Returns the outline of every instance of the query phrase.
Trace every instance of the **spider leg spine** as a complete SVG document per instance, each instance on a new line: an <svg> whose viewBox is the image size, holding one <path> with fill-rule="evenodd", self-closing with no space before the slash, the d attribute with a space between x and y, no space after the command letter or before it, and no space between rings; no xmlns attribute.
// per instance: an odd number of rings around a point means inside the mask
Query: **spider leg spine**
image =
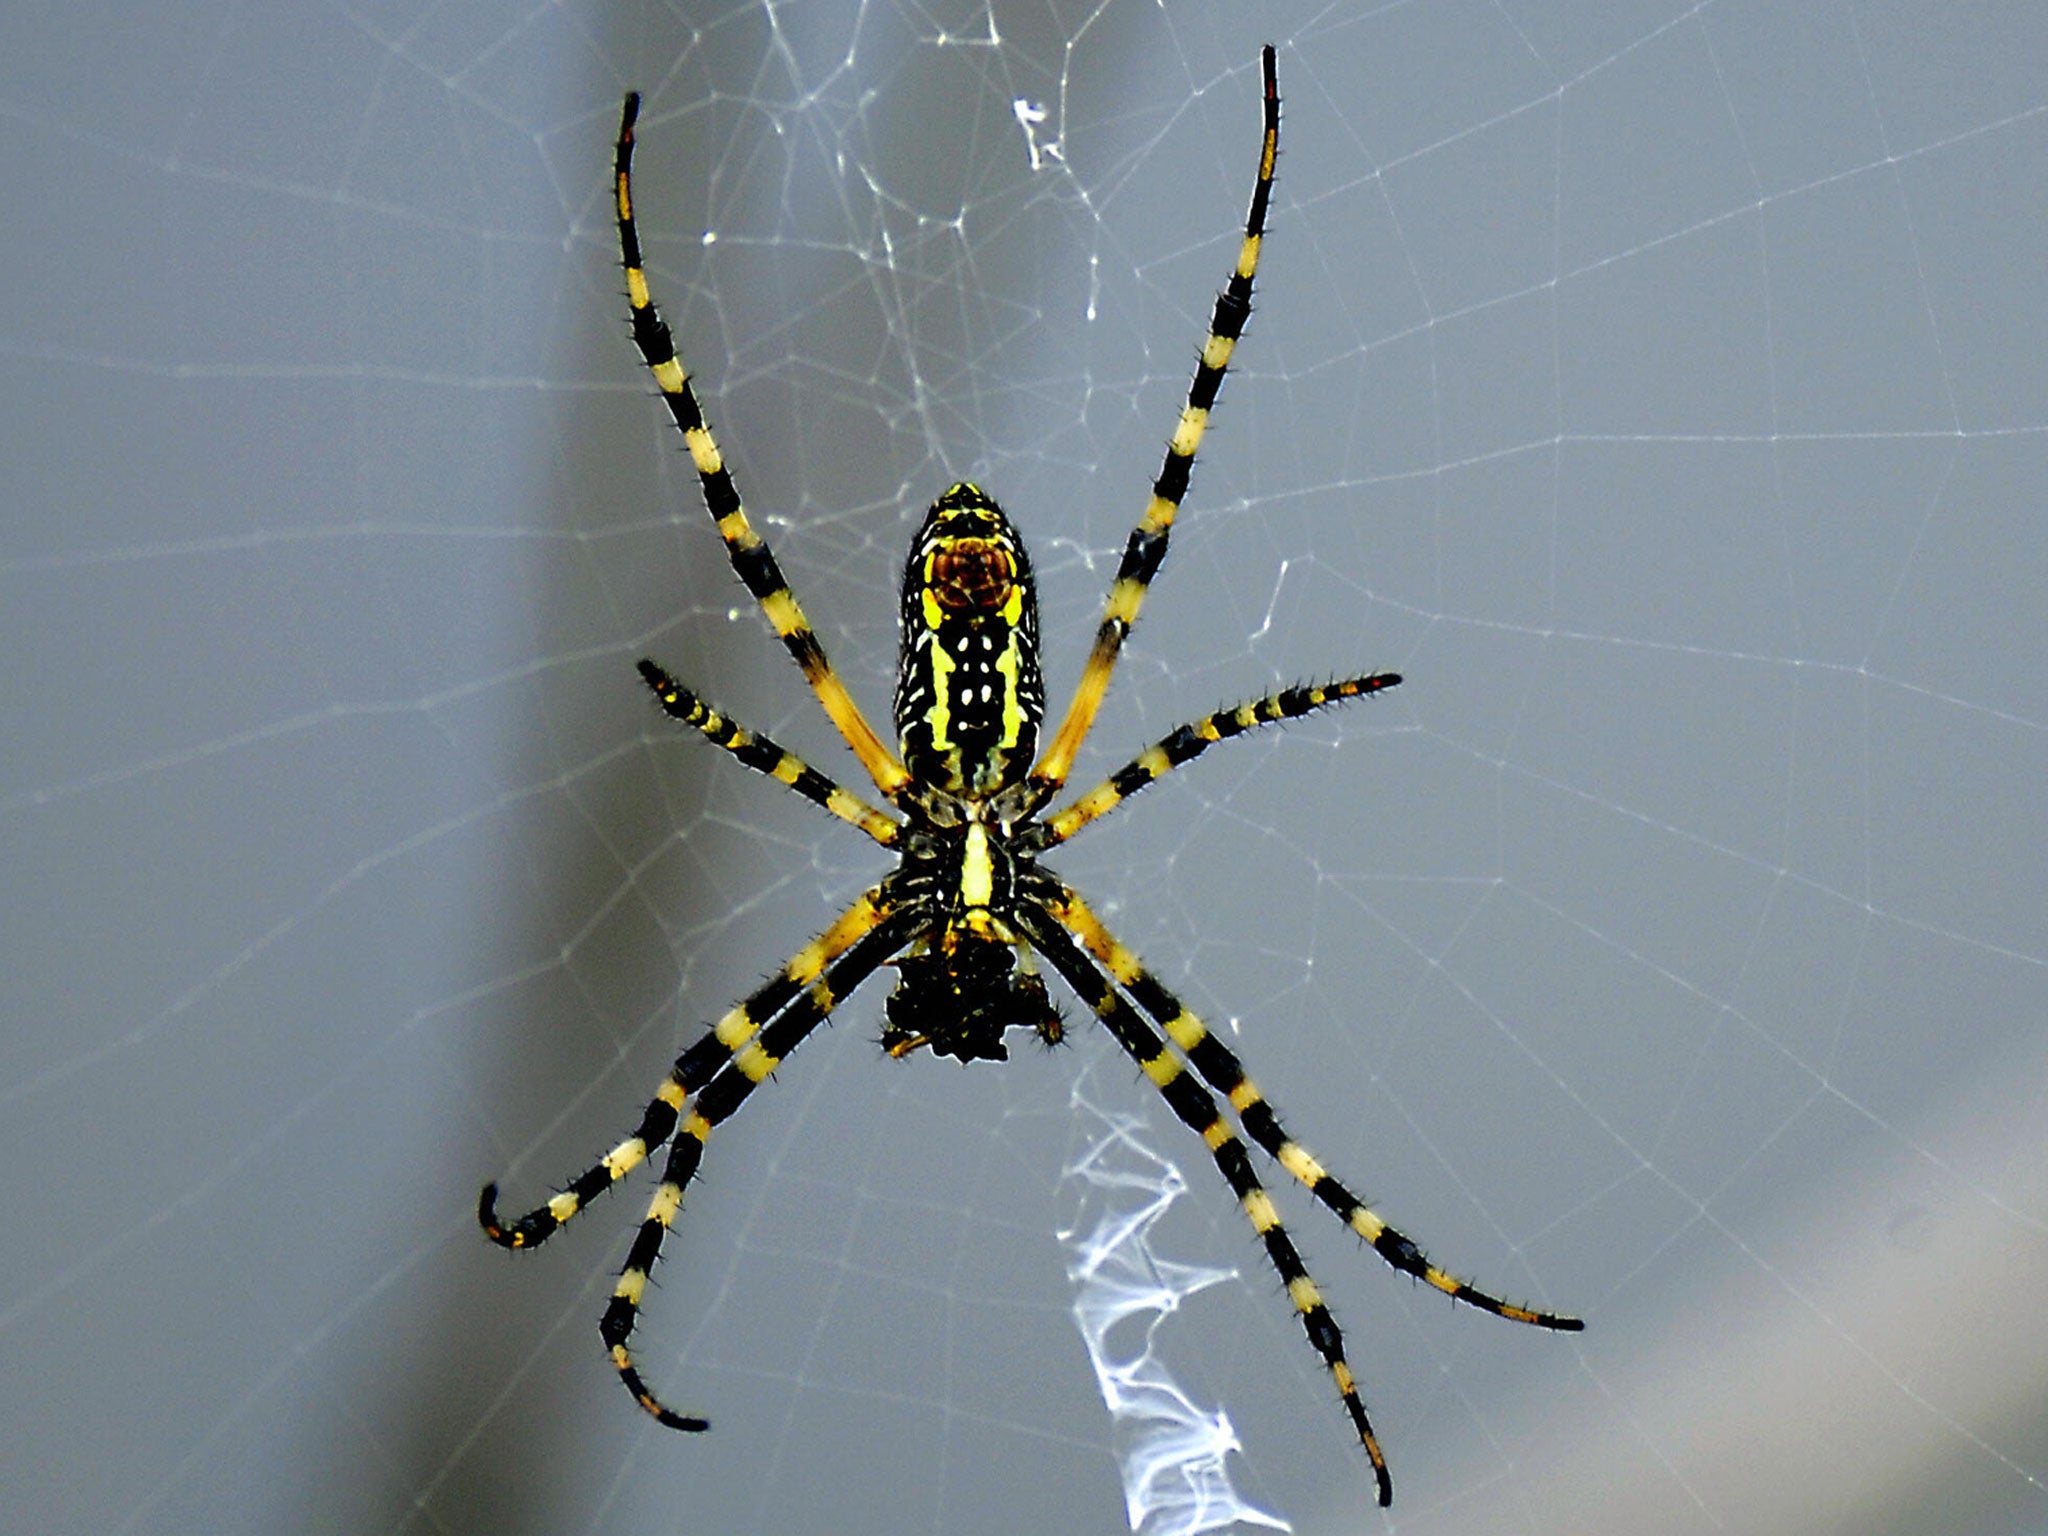
<svg viewBox="0 0 2048 1536"><path fill-rule="evenodd" d="M1557 1331L1582 1331L1580 1318L1539 1311L1503 1300L1436 1266L1413 1240L1390 1225L1329 1172L1315 1156L1285 1131L1272 1107L1248 1075L1240 1059L1128 948L1111 934L1077 893L1062 885L1057 903L1047 903L1052 916L1071 932L1166 1035L1210 1086L1225 1096L1250 1138L1318 1201L1367 1242L1386 1263L1459 1301L1505 1319Z"/></svg>
<svg viewBox="0 0 2048 1536"><path fill-rule="evenodd" d="M674 346L672 333L653 302L645 274L632 204L631 163L640 97L630 92L624 100L615 160L616 213L633 339L690 453L708 510L726 547L730 563L797 664L818 701L885 797L892 798L910 782L908 772L875 732L837 674L766 542L753 527Z"/></svg>
<svg viewBox="0 0 2048 1536"><path fill-rule="evenodd" d="M1262 698L1224 708L1172 730L1044 823L1046 847L1061 843L1167 773L1195 759L1218 742L1266 725L1299 718L1322 708L1389 689L1403 681L1398 673L1380 673L1340 679L1321 685L1298 685L1271 693Z"/></svg>
<svg viewBox="0 0 2048 1536"><path fill-rule="evenodd" d="M773 779L865 833L883 847L895 846L901 825L770 738L741 725L724 712L672 678L657 662L644 658L637 664L641 675L668 717L692 729L751 769Z"/></svg>
<svg viewBox="0 0 2048 1536"><path fill-rule="evenodd" d="M1120 981L1084 953L1057 922L1057 915L1029 899L1020 904L1019 921L1038 950L1104 1024L1164 1099L1177 1118L1200 1136L1251 1224L1301 1320L1304 1331L1329 1372L1375 1474L1380 1505L1391 1504L1392 1484L1386 1460L1344 1352L1342 1333L1253 1168L1247 1148L1228 1123L1214 1098L1187 1069L1165 1038L1148 1025L1120 990Z"/></svg>

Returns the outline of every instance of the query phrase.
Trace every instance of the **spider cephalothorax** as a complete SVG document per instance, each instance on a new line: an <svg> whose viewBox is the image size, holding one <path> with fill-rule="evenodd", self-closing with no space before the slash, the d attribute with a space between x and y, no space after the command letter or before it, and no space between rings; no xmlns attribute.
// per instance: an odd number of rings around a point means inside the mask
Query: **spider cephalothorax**
<svg viewBox="0 0 2048 1536"><path fill-rule="evenodd" d="M899 979L887 1002L883 1047L896 1058L922 1047L963 1061L1008 1059L1002 1036L1009 1028L1033 1029L1047 1044L1056 1043L1065 1031L1014 918L1022 903L1043 899L1041 892L1058 889L1058 882L979 817L980 804L962 801L969 818L945 827L922 825L916 812L906 831L899 879L904 903L922 908L928 934L896 963Z"/></svg>
<svg viewBox="0 0 2048 1536"><path fill-rule="evenodd" d="M616 1371L640 1405L671 1428L702 1431L708 1421L669 1409L643 1381L629 1345L649 1277L710 1135L871 973L896 968L881 1041L892 1058L928 1049L959 1061L1006 1060L1005 1031L1022 1027L1053 1044L1064 1031L1036 962L1057 972L1201 1141L1253 1227L1374 1468L1381 1504L1391 1502L1391 1480L1332 1317L1258 1177L1239 1131L1396 1269L1487 1312L1549 1329L1577 1330L1579 1320L1509 1304L1442 1270L1350 1192L1288 1134L1235 1055L1104 925L1083 899L1038 860L1138 791L1226 738L1395 686L1400 677L1383 672L1282 689L1180 726L1060 810L1050 812L1102 703L1121 647L1160 566L1210 412L1247 319L1276 163L1279 123L1276 58L1262 51L1263 125L1258 173L1241 243L1148 505L1129 539L1071 703L1042 752L1038 744L1044 709L1034 577L1021 538L995 503L974 484L955 484L934 502L905 562L895 710L900 756L885 745L839 678L766 544L751 524L648 290L631 203L630 167L639 97L627 96L615 155L615 194L633 337L695 463L706 503L732 564L889 809L874 805L692 693L651 659L639 671L668 715L857 829L897 857L896 866L679 1056L633 1133L541 1206L508 1223L498 1219L495 1184L482 1189L478 1217L491 1239L509 1248L534 1247L667 1143L667 1164L599 1326Z"/></svg>

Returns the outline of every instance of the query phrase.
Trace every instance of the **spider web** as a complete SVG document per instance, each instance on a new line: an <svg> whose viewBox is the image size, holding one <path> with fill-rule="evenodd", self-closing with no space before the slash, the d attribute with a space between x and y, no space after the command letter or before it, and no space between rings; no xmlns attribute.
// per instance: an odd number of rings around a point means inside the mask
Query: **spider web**
<svg viewBox="0 0 2048 1536"><path fill-rule="evenodd" d="M14 1193L0 1256L7 1528L40 1531L1124 1530L1130 1427L1104 1406L1068 1272L1108 1126L1187 1184L1144 1233L1150 1261L1188 1286L1141 1346L1202 1422L1242 1509L1309 1530L2032 1532L2048 1521L2048 1232L2044 751L2048 27L2030 6L1946 3L1159 7L239 6L18 6L0 26L7 241L6 842L9 1009L0 1121ZM624 334L606 181L619 92L644 89L640 201L652 275L744 491L857 697L886 705L899 551L929 497L972 474L1013 512L1040 567L1051 693L1063 699L1234 249L1256 148L1256 46L1278 43L1287 130L1258 307L1162 574L1077 780L1183 719L1286 680L1392 667L1398 692L1219 752L1064 849L1057 866L1240 1051L1293 1130L1443 1262L1494 1290L1588 1317L1575 1339L1506 1326L1392 1276L1293 1190L1275 1195L1342 1322L1399 1489L1385 1519L1321 1370L1208 1161L1094 1029L1000 1069L877 1059L877 982L714 1139L637 1341L651 1381L715 1426L686 1443L630 1410L594 1328L650 1177L517 1261L475 1233L476 1186L530 1202L621 1134L678 1045L813 932L881 867L863 840L664 726L631 672L641 653L842 777L852 768L730 575Z"/></svg>

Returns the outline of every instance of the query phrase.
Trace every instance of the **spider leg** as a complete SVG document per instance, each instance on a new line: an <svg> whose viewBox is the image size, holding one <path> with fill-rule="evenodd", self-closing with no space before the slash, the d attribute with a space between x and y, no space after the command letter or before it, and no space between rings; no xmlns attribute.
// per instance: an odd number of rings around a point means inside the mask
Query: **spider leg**
<svg viewBox="0 0 2048 1536"><path fill-rule="evenodd" d="M894 847L901 828L899 823L769 739L742 726L671 677L660 665L647 658L637 664L641 675L669 717L692 728L750 768L777 781L865 833L883 847Z"/></svg>
<svg viewBox="0 0 2048 1536"><path fill-rule="evenodd" d="M882 885L865 891L820 936L796 952L779 972L732 1009L678 1057L635 1131L542 1205L509 1223L500 1220L496 1207L498 1185L488 1182L479 1196L478 1219L488 1238L506 1248L537 1247L601 1193L626 1176L674 1134L684 1104L731 1062L744 1072L759 1059L758 1031L816 984L826 969L885 924L895 905Z"/></svg>
<svg viewBox="0 0 2048 1536"><path fill-rule="evenodd" d="M1103 702L1120 649L1136 620L1147 589L1165 556L1173 520L1188 488L1193 463L1236 344L1246 326L1276 164L1280 114L1275 51L1269 44L1262 50L1263 130L1258 170L1237 265L1215 304L1208 336L1146 510L1130 536L1072 702L1056 733L1030 773L1041 805L1064 783L1075 755Z"/></svg>
<svg viewBox="0 0 2048 1536"><path fill-rule="evenodd" d="M623 1384L642 1408L668 1427L691 1432L706 1430L709 1421L670 1410L644 1383L630 1350L630 1339L647 1283L681 1206L684 1188L695 1175L711 1130L733 1114L759 1084L866 978L900 947L922 916L898 911L849 946L785 1004L753 1041L735 1053L697 1093L676 1131L660 1182L634 1240L600 1324L600 1333Z"/></svg>
<svg viewBox="0 0 2048 1536"><path fill-rule="evenodd" d="M1270 723L1298 718L1330 705L1388 689L1402 682L1398 674L1384 673L1344 679L1320 686L1301 685L1274 692L1261 699L1223 709L1173 730L1044 823L1046 847L1061 843L1173 769L1193 760L1215 743Z"/></svg>
<svg viewBox="0 0 2048 1536"><path fill-rule="evenodd" d="M1253 1227L1300 1317L1306 1334L1329 1371L1375 1473L1380 1505L1391 1504L1392 1484L1386 1461L1344 1353L1342 1334L1253 1169L1247 1149L1224 1118L1214 1098L1190 1074L1166 1040L1145 1021L1119 990L1120 981L1098 967L1054 920L1057 916L1028 899L1020 902L1016 918L1035 947L1094 1012L1164 1098L1177 1117L1200 1136Z"/></svg>
<svg viewBox="0 0 2048 1536"><path fill-rule="evenodd" d="M1047 904L1052 916L1078 939L1124 990L1157 1022L1203 1078L1227 1098L1248 1135L1309 1193L1368 1243L1393 1268L1421 1280L1456 1300L1506 1319L1558 1331L1582 1331L1582 1319L1534 1310L1502 1300L1435 1266L1415 1242L1385 1222L1324 1168L1310 1152L1290 1137L1235 1055L1133 953L1110 933L1076 893L1062 885L1059 898Z"/></svg>
<svg viewBox="0 0 2048 1536"><path fill-rule="evenodd" d="M885 797L893 798L909 782L906 769L875 732L835 671L769 548L751 524L685 371L678 360L671 332L651 300L632 209L630 169L640 97L630 92L624 100L615 164L617 222L628 293L633 338L684 440L699 476L705 503L723 540L734 571L755 598L827 714Z"/></svg>

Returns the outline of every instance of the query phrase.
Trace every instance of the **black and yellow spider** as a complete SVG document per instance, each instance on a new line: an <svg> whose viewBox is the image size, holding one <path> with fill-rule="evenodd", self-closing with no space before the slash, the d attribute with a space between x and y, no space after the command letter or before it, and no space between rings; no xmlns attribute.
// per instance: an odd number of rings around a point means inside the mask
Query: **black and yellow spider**
<svg viewBox="0 0 2048 1536"><path fill-rule="evenodd" d="M710 1134L878 967L897 968L881 1041L893 1058L924 1048L962 1061L1006 1059L1005 1031L1023 1027L1054 1043L1063 1029L1033 957L1060 974L1204 1144L1248 1217L1336 1386L1376 1474L1380 1504L1391 1503L1389 1470L1344 1355L1341 1333L1257 1177L1239 1129L1395 1268L1495 1315L1553 1330L1579 1330L1580 1320L1510 1305L1435 1267L1415 1244L1372 1212L1287 1133L1238 1060L1040 858L1214 742L1399 684L1391 672L1285 689L1179 727L1062 809L1046 814L1099 710L1120 650L1162 559L1208 417L1247 319L1275 171L1280 118L1274 50L1262 51L1263 130L1258 172L1236 268L1216 303L1198 366L1146 510L1130 537L1072 702L1042 753L1037 743L1044 710L1034 578L1023 543L997 504L974 484L955 484L933 503L907 558L901 593L901 646L893 709L901 757L878 737L837 675L769 549L749 520L648 289L631 205L630 167L639 97L627 95L615 154L617 215L634 339L682 434L731 562L894 815L874 806L695 695L648 659L638 669L668 715L865 833L900 862L678 1058L634 1132L542 1206L508 1224L498 1218L495 1184L483 1188L478 1216L488 1236L509 1249L535 1246L668 1142L666 1169L601 1321L601 1337L634 1400L666 1426L698 1432L707 1421L670 1410L642 1380L628 1345L646 1285Z"/></svg>

